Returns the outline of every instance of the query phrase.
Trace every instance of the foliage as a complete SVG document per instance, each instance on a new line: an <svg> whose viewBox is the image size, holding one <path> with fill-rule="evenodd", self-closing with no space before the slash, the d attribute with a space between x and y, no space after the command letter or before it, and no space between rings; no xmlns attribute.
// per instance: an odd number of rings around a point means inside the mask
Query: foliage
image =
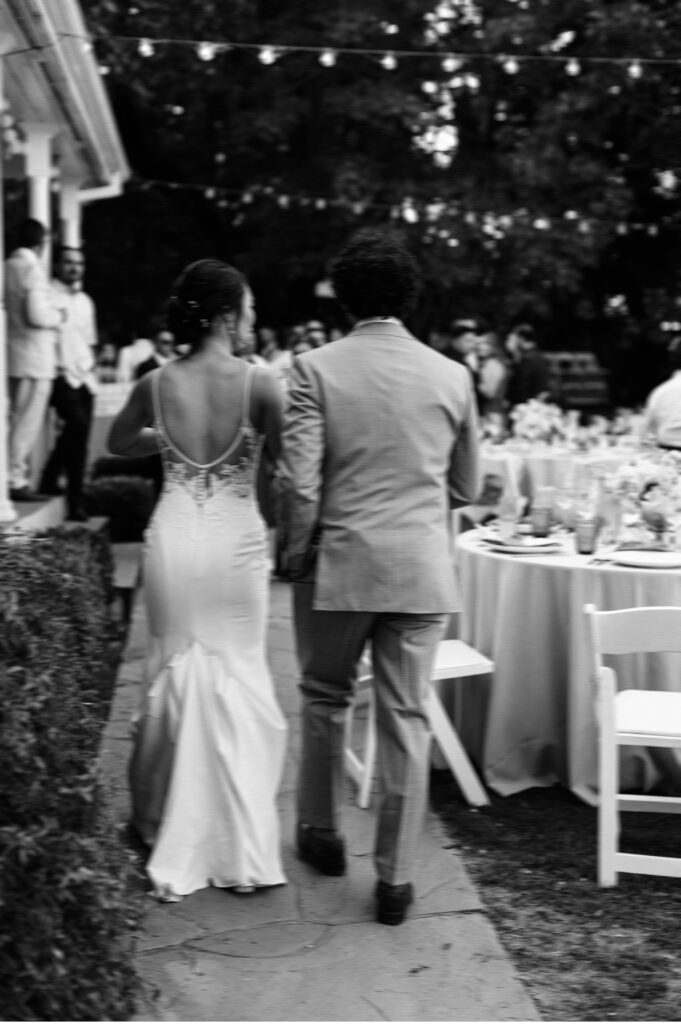
<svg viewBox="0 0 681 1024"><path fill-rule="evenodd" d="M88 530L59 528L34 537L0 535L0 903L0 969L3 1020L71 1020L130 1019L138 986L132 964L132 941L138 912L126 888L134 867L107 805L106 791L95 766L101 730L106 721L121 641L108 619L113 580L107 539Z"/></svg>
<svg viewBox="0 0 681 1024"><path fill-rule="evenodd" d="M116 542L126 542L141 541L150 519L155 502L153 482L140 476L126 475L103 475L93 480L85 487L83 500L86 509L90 515L104 516L108 518L111 541Z"/></svg>
<svg viewBox="0 0 681 1024"><path fill-rule="evenodd" d="M677 58L681 13L674 0L564 0L560 3L510 3L506 0L453 0L425 5L415 0L352 0L322 6L313 0L223 4L213 0L187 0L181 5L145 0L132 7L107 0L82 0L91 32L99 37L98 56L110 69L107 81L135 175L141 177L230 189L223 197L132 182L124 198L94 205L87 212L86 229L102 249L91 254L93 280L114 284L100 306L136 331L163 300L180 265L198 256L219 255L243 266L254 285L262 322L284 324L315 312L311 285L323 277L329 257L356 227L383 223L400 229L424 265L429 286L416 322L423 328L452 313L483 316L503 331L515 317L530 317L544 326L545 341L559 349L591 342L607 365L626 323L641 336L650 335L662 318L677 314L681 152L676 128L681 105L674 67L647 63L638 79L627 74L628 57ZM444 70L439 59L405 58L389 73L369 56L342 54L334 67L321 67L315 53L289 52L267 68L258 62L256 50L234 49L202 63L191 46L160 45L152 58L141 57L134 44L104 38L109 35L419 51L468 54L460 74ZM449 167L423 145L428 131L455 129L459 144ZM582 58L581 74L568 76L563 62L522 61L526 55ZM519 54L520 70L512 75L490 54ZM421 212L419 221L405 220L399 210L408 197ZM326 197L326 207L294 201L298 196ZM609 301L619 295L626 300L615 315ZM611 57L621 62L587 63L587 57ZM656 235L625 225L657 225Z"/></svg>

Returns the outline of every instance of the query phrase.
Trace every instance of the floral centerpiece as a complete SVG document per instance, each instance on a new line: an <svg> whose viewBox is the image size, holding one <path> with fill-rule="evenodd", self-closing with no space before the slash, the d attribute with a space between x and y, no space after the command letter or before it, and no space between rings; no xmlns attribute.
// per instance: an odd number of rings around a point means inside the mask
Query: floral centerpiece
<svg viewBox="0 0 681 1024"><path fill-rule="evenodd" d="M514 437L525 441L551 443L555 441L564 441L566 434L566 425L563 412L558 406L535 399L531 399L527 402L519 404L510 410L511 429Z"/></svg>
<svg viewBox="0 0 681 1024"><path fill-rule="evenodd" d="M673 532L678 532L681 522L681 452L659 451L622 465L609 475L606 482L609 488L620 497L622 509L623 540L640 540L643 532L652 532L658 541L663 542Z"/></svg>

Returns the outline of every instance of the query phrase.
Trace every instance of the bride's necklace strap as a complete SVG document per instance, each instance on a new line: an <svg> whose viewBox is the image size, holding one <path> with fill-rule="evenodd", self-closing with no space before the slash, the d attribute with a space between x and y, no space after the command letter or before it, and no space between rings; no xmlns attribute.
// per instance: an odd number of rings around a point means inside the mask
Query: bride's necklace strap
<svg viewBox="0 0 681 1024"><path fill-rule="evenodd" d="M354 326L356 328L362 327L374 323L391 323L402 326L402 321L396 317L390 316L385 316L381 317L373 317L357 321Z"/></svg>

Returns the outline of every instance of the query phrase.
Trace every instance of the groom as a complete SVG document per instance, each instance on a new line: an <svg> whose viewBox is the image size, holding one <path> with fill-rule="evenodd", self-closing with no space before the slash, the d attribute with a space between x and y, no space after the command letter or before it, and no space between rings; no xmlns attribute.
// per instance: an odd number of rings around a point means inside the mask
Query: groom
<svg viewBox="0 0 681 1024"><path fill-rule="evenodd" d="M383 924L400 925L413 898L411 876L427 798L429 734L425 704L434 657L451 612L459 608L452 556L451 509L473 502L478 489L476 405L468 371L418 342L401 323L414 307L420 285L419 269L410 254L394 239L376 233L359 235L336 259L331 276L335 294L356 324L347 336L294 360L284 436L284 479L289 567L294 586L294 613L303 705L301 765L298 788L298 856L327 875L342 875L346 870L344 841L339 829L345 787L343 757L345 712L352 699L358 661L368 641L372 651L382 795L375 848L377 920Z"/></svg>

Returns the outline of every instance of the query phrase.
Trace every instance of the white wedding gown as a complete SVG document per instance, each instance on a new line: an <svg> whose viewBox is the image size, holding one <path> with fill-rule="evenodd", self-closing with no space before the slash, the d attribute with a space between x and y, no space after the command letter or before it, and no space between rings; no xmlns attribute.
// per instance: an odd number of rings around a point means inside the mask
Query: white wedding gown
<svg viewBox="0 0 681 1024"><path fill-rule="evenodd" d="M285 754L286 723L276 699L265 653L269 570L266 529L255 500L255 480L262 442L249 421L249 393L254 367L248 367L241 424L234 441L219 459L203 466L187 458L167 435L158 389L161 370L154 371L152 383L157 433L164 463L164 487L146 537L143 572L149 627L145 690L134 721L134 749L130 765L134 826L152 850L146 869L158 896L185 895L203 887L270 886L286 882L281 865L277 797Z"/></svg>

